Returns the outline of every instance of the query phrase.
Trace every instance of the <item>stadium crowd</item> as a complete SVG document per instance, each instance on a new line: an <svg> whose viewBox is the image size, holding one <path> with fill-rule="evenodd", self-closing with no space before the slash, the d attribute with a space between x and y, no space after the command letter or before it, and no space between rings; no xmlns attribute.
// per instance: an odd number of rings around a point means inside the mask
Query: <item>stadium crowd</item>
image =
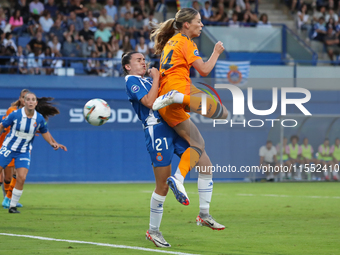
<svg viewBox="0 0 340 255"><path fill-rule="evenodd" d="M151 29L150 22L158 23L154 15L156 11L164 10L168 2L176 1L150 1L140 0L136 1L126 0L120 5L111 0L21 0L9 1L1 0L0 5L0 32L1 36L0 63L3 72L26 74L53 74L61 67L76 67L84 70L89 74L93 74L105 76L112 75L118 76L120 69L120 58L124 52L135 50L145 54L154 67L159 65L159 56L154 54L153 43L149 39ZM233 26L245 26L270 25L267 15L263 13L258 19L256 0L220 0L218 1L192 1L192 7L200 11L204 23L212 25L222 22L226 25Z"/></svg>
<svg viewBox="0 0 340 255"><path fill-rule="evenodd" d="M324 47L329 57L332 61L336 60L336 56L340 55L340 26L339 22L340 6L340 0L285 0L290 9L292 14L295 15L296 25L298 30L301 30L306 32L307 41L312 40L318 41L324 44Z"/></svg>

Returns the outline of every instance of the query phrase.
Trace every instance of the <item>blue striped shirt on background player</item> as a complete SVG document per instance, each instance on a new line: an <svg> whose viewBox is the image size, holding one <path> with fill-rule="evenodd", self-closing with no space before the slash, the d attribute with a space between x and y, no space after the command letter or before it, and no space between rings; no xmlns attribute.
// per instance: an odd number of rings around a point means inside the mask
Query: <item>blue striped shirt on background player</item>
<svg viewBox="0 0 340 255"><path fill-rule="evenodd" d="M12 113L3 120L2 123L5 128L11 125L11 130L4 141L3 146L12 151L24 153L28 151L32 150L32 145L35 135L38 129L42 135L48 131L46 122L42 115L36 111L35 112L33 118L28 118L23 108Z"/></svg>

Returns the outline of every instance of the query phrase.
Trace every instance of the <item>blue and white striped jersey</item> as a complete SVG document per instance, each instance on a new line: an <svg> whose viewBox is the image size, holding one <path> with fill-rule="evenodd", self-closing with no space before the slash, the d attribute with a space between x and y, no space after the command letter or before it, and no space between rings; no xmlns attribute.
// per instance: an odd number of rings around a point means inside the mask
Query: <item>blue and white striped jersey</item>
<svg viewBox="0 0 340 255"><path fill-rule="evenodd" d="M131 102L134 109L139 118L142 122L145 127L159 123L161 117L158 111L154 111L150 109L143 105L140 101L144 96L148 94L152 86L152 82L153 82L151 78L143 78L137 75L128 75L125 77L126 85L126 92L128 96L129 101Z"/></svg>
<svg viewBox="0 0 340 255"><path fill-rule="evenodd" d="M2 121L2 125L6 128L11 125L11 131L6 137L5 141L3 142L3 146L7 147L7 149L12 151L24 153L28 151L32 150L32 144L36 133L38 129L42 134L48 132L47 125L46 121L41 114L35 111L33 118L28 118L25 112L24 107L11 113Z"/></svg>

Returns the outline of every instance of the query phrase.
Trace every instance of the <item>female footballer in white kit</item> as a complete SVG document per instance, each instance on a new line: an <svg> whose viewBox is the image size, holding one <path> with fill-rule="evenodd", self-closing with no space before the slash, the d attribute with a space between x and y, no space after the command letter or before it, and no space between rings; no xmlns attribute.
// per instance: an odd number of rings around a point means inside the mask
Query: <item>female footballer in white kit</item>
<svg viewBox="0 0 340 255"><path fill-rule="evenodd" d="M0 173L10 163L12 159L15 159L15 166L17 170L17 180L14 190L13 188L12 198L9 209L9 213L19 213L16 206L22 194L24 184L30 165L32 145L36 132L39 131L44 139L52 146L54 150L58 150L60 146L51 137L51 135L48 131L46 122L43 116L35 110L38 103L36 95L32 92L28 92L25 97L25 106L22 108L9 114L0 124L0 133L2 133L3 129L11 126L11 131L7 136L0 150ZM48 114L49 108L47 108L47 112L45 113L47 116L52 114ZM50 109L54 111L56 109L52 107Z"/></svg>

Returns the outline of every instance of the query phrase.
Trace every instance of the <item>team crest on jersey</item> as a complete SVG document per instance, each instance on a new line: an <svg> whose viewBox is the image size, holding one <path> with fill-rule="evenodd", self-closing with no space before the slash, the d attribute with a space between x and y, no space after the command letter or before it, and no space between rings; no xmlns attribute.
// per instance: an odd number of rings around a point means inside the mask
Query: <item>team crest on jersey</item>
<svg viewBox="0 0 340 255"><path fill-rule="evenodd" d="M33 127L37 127L37 123L36 121L33 125Z"/></svg>
<svg viewBox="0 0 340 255"><path fill-rule="evenodd" d="M137 93L140 89L141 88L137 85L133 85L131 88L131 90L133 93Z"/></svg>
<svg viewBox="0 0 340 255"><path fill-rule="evenodd" d="M195 57L196 56L200 56L198 51L197 48L194 52Z"/></svg>
<svg viewBox="0 0 340 255"><path fill-rule="evenodd" d="M163 159L163 157L160 152L158 152L156 158L157 161L162 161Z"/></svg>

